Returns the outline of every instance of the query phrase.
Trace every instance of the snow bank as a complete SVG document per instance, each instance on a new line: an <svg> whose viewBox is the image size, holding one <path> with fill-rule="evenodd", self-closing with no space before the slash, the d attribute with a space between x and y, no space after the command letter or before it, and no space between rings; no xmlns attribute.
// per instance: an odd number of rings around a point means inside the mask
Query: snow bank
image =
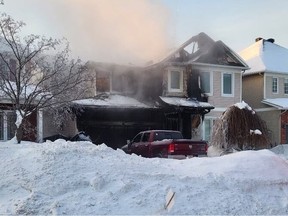
<svg viewBox="0 0 288 216"><path fill-rule="evenodd" d="M221 215L226 214L240 215L247 214L288 214L288 162L269 150L253 151L245 151L219 157L194 158L183 160L176 160L155 158L151 159L144 158L134 155L127 155L121 150L113 150L104 144L96 146L89 142L67 142L63 140L41 144L24 142L19 145L4 143L0 143L0 156L1 160L0 173L0 214L22 214L45 215L49 214L90 215L106 214L113 215L144 215L167 214L175 215L186 214L194 215L205 214ZM169 212L164 209L166 195L170 189L175 193L174 204Z"/></svg>
<svg viewBox="0 0 288 216"><path fill-rule="evenodd" d="M280 145L279 145L271 149L271 151L275 153L281 157L287 160L288 160L288 144L282 144Z"/></svg>

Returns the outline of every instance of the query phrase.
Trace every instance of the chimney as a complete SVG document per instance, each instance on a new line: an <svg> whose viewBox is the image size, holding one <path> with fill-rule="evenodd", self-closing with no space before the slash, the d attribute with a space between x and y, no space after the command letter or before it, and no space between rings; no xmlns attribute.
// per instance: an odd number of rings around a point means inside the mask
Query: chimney
<svg viewBox="0 0 288 216"><path fill-rule="evenodd" d="M275 41L275 39L271 38L267 39L268 42L274 43Z"/></svg>
<svg viewBox="0 0 288 216"><path fill-rule="evenodd" d="M255 42L257 42L263 39L264 38L259 37L255 39Z"/></svg>

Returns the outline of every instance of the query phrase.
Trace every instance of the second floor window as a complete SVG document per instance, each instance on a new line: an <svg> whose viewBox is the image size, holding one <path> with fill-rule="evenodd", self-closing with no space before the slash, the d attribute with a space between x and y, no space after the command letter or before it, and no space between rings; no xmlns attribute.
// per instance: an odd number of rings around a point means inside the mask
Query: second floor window
<svg viewBox="0 0 288 216"><path fill-rule="evenodd" d="M14 59L10 59L8 63L6 62L3 61L5 60L0 59L0 68L1 76L4 80L5 79L12 81L15 81L16 62Z"/></svg>
<svg viewBox="0 0 288 216"><path fill-rule="evenodd" d="M272 93L278 93L278 78L274 77L272 79Z"/></svg>
<svg viewBox="0 0 288 216"><path fill-rule="evenodd" d="M233 94L233 75L230 73L223 73L222 76L222 95L227 96L232 96Z"/></svg>
<svg viewBox="0 0 288 216"><path fill-rule="evenodd" d="M212 84L211 79L212 81L211 74L210 72L201 72L200 75L200 87L204 93L211 94L212 92Z"/></svg>
<svg viewBox="0 0 288 216"><path fill-rule="evenodd" d="M284 94L288 94L288 79L285 79L284 84Z"/></svg>
<svg viewBox="0 0 288 216"><path fill-rule="evenodd" d="M173 70L169 70L168 81L168 90L171 92L182 92L183 90L183 71L174 69L176 70L171 69Z"/></svg>

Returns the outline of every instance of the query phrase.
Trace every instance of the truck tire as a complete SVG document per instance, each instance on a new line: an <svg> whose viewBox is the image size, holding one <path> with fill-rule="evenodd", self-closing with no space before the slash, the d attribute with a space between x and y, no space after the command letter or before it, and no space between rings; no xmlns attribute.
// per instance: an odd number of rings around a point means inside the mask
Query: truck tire
<svg viewBox="0 0 288 216"><path fill-rule="evenodd" d="M162 151L157 153L156 156L156 157L161 158L167 158L167 151L166 153L163 149Z"/></svg>

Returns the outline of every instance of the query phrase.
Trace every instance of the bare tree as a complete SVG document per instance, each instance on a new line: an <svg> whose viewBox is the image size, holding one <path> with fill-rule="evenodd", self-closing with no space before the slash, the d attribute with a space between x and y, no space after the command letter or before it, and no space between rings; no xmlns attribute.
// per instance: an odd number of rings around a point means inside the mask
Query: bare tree
<svg viewBox="0 0 288 216"><path fill-rule="evenodd" d="M21 37L21 30L25 25L25 23L17 21L5 14L2 14L0 20L0 95L0 99L4 98L9 100L11 108L17 113L17 119L16 123L17 129L15 134L19 144L21 142L23 129L23 120L32 113L40 109L44 109L49 108L49 110L58 109L58 111L60 106L65 111L65 107L69 109L69 103L74 100L83 97L86 88L82 88L85 82L87 69L81 63L79 59L72 61L69 57L70 52L68 43L65 39L57 40L51 38L47 38L36 35L30 35L25 37Z"/></svg>

